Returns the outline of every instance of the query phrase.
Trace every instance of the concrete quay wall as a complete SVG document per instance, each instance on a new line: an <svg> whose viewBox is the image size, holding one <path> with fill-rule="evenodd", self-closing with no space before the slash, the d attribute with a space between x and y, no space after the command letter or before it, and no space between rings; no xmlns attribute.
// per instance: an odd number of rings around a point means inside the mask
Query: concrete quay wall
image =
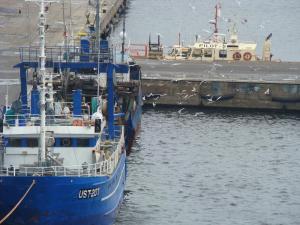
<svg viewBox="0 0 300 225"><path fill-rule="evenodd" d="M107 11L101 15L101 26L100 24L101 29L101 33L106 33L110 32L111 28L111 24L117 23L115 22L117 21L116 19L125 9L126 8L127 0L114 0L112 1L107 1Z"/></svg>
<svg viewBox="0 0 300 225"><path fill-rule="evenodd" d="M211 107L263 109L275 109L300 110L300 62L283 62L279 63L271 62L212 62L212 63L193 61L180 61L137 60L142 67L143 83L143 88L145 99L145 104L170 105L179 105Z"/></svg>
<svg viewBox="0 0 300 225"><path fill-rule="evenodd" d="M237 108L254 109L300 110L300 83L298 84L271 82L255 82L208 80L178 80L156 79L143 79L143 89L145 104L162 105L188 106L207 107Z"/></svg>

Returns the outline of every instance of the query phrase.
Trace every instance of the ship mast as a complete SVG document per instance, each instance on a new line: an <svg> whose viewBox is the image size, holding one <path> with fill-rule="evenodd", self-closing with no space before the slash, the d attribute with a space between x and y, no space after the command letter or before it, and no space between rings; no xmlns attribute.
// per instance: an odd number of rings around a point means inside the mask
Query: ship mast
<svg viewBox="0 0 300 225"><path fill-rule="evenodd" d="M99 53L99 49L100 49L99 45L101 29L100 24L100 0L96 0L96 42L95 51ZM99 55L98 56L99 58Z"/></svg>
<svg viewBox="0 0 300 225"><path fill-rule="evenodd" d="M46 101L45 97L46 91L46 67L45 40L45 29L46 21L45 4L51 3L53 2L57 2L59 1L51 0L26 0L30 2L35 2L40 6L39 19L39 33L40 55L40 67L39 72L41 76L42 80L42 86L40 92L40 104L41 104L40 108L41 114L40 129L40 146L38 154L38 161L39 165L41 165L46 162L47 157L46 150Z"/></svg>
<svg viewBox="0 0 300 225"><path fill-rule="evenodd" d="M221 14L221 4L219 3L217 3L215 7L215 16L214 20L211 20L210 23L214 25L214 32L212 33L217 34L219 32L218 27L218 19L220 18Z"/></svg>
<svg viewBox="0 0 300 225"><path fill-rule="evenodd" d="M214 33L218 33L218 15L219 5L218 3L215 7L215 11L216 9L215 14L215 20L214 27L215 25L214 29Z"/></svg>

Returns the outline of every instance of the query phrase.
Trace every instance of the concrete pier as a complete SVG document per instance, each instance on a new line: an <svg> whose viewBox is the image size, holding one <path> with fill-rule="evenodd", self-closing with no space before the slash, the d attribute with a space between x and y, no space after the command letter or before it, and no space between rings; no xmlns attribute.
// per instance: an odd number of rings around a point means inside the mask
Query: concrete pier
<svg viewBox="0 0 300 225"><path fill-rule="evenodd" d="M19 94L19 85L11 81L7 83L4 79L19 79L19 72L17 69L13 69L13 66L19 62L19 47L26 46L38 46L38 16L39 8L35 3L16 0L1 0L0 3L0 78L0 95L3 97L8 89L9 101L16 99ZM47 31L46 36L47 42L47 46L63 45L64 35L64 18L67 25L72 27L72 31L68 30L68 35L73 35L74 39L86 23L86 15L88 11L94 10L94 0L65 0L58 3L53 3L48 7L47 22ZM106 7L106 12L101 14L101 32L104 33L108 32L111 24L117 21L115 18L124 10L126 4L126 0L108 0ZM4 104L4 98L0 98L0 104ZM6 84L10 86L7 90Z"/></svg>
<svg viewBox="0 0 300 225"><path fill-rule="evenodd" d="M168 61L146 60L140 60L137 62L141 65L143 73L143 89L145 97L145 104L162 105L175 105L188 106L211 107L238 108L272 109L300 110L300 63L278 62L279 63L254 62L236 63L221 62L207 63L196 61Z"/></svg>
<svg viewBox="0 0 300 225"><path fill-rule="evenodd" d="M111 24L113 24L117 22L118 21L118 17L125 9L127 2L127 0L117 0L111 1L105 0L107 1L103 1L107 4L105 8L106 9L102 9L101 20L101 32L104 33L108 33L111 29Z"/></svg>

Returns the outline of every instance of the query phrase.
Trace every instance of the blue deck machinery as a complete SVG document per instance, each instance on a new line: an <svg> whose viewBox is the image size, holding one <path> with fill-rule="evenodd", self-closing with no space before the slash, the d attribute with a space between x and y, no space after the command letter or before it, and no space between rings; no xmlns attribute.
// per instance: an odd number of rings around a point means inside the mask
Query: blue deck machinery
<svg viewBox="0 0 300 225"><path fill-rule="evenodd" d="M140 67L132 61L130 62L116 64L114 58L113 51L107 40L99 40L99 46L96 45L97 42L93 33L93 27L90 27L90 36L81 37L79 45L66 46L62 47L46 47L46 68L56 74L53 78L52 84L53 84L56 98L64 98L67 102L74 100L73 104L76 105L75 98L79 104L90 103L91 107L90 114L93 114L97 109L98 101L93 101L101 95L106 95L108 99L108 103L118 101L122 103L122 108L115 114L115 118L107 118L109 124L122 123L126 125L125 137L127 150L129 152L135 137L139 130L140 126L142 107L141 74ZM22 47L20 50L20 62L13 67L19 68L20 73L21 89L20 98L22 114L35 113L39 112L37 108L30 108L28 102L28 91L27 87L28 83L33 84L33 89L30 91L31 101L35 101L39 99L39 93L34 84L41 82L37 75L37 71L39 66L39 47ZM106 87L99 86L99 80L103 80L103 76L106 76ZM106 109L112 112L115 110L113 105L108 104Z"/></svg>

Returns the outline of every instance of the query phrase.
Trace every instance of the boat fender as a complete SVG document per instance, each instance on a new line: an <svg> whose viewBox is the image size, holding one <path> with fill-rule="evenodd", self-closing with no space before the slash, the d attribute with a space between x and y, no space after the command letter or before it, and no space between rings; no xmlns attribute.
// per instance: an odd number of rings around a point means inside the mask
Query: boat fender
<svg viewBox="0 0 300 225"><path fill-rule="evenodd" d="M233 55L233 59L236 60L236 61L241 59L241 54L239 52L235 52Z"/></svg>
<svg viewBox="0 0 300 225"><path fill-rule="evenodd" d="M250 61L252 57L252 54L250 52L246 52L245 54L244 52L243 59L246 61Z"/></svg>

